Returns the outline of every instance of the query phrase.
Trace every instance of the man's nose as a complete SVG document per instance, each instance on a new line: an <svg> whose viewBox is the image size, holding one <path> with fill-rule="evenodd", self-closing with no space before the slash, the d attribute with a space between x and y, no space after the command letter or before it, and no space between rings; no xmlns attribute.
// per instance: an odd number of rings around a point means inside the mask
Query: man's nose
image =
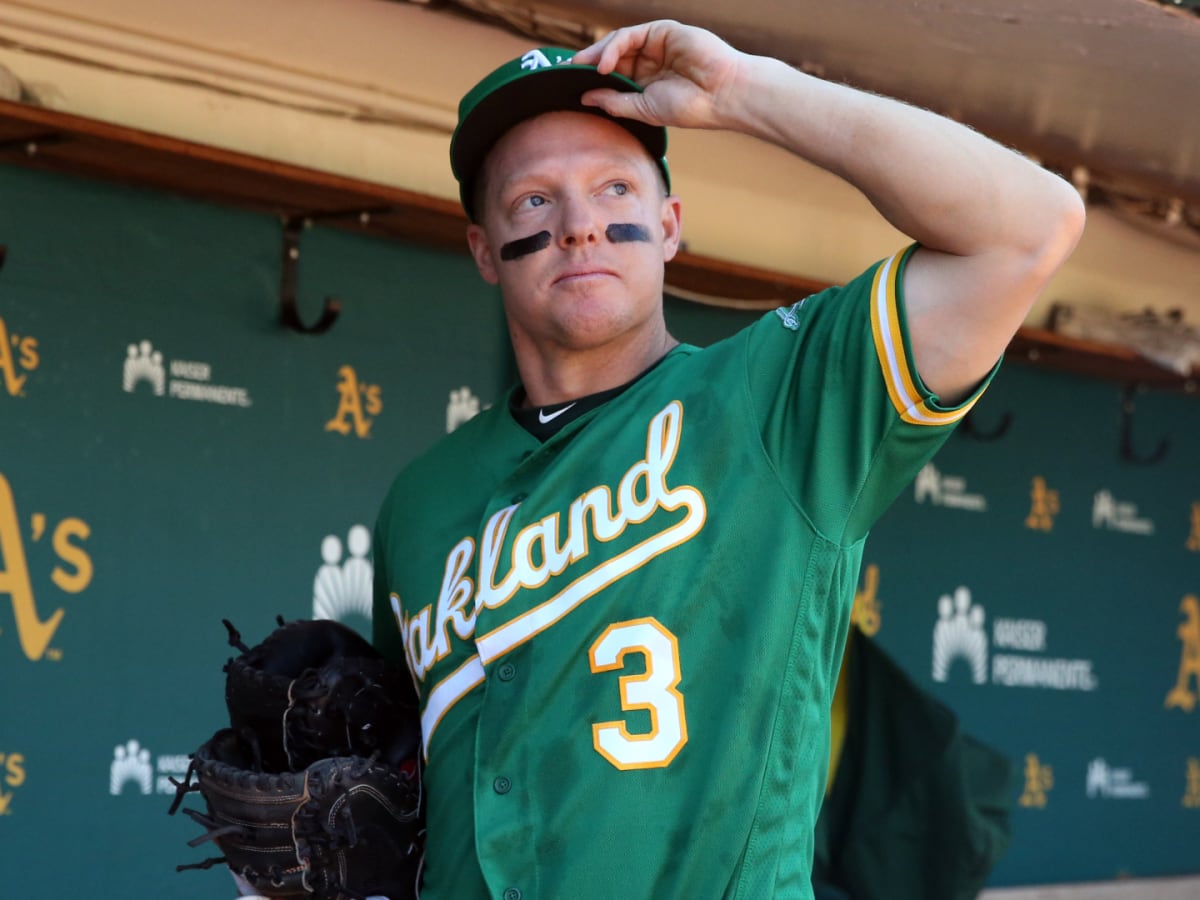
<svg viewBox="0 0 1200 900"><path fill-rule="evenodd" d="M559 244L565 248L590 245L598 242L602 229L596 215L596 210L587 197L577 195L565 197L561 200L562 217Z"/></svg>

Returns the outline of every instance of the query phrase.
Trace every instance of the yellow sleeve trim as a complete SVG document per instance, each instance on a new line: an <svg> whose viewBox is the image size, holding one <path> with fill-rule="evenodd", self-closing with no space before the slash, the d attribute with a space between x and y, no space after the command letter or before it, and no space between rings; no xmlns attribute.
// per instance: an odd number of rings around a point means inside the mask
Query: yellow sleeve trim
<svg viewBox="0 0 1200 900"><path fill-rule="evenodd" d="M907 355L901 327L901 315L899 307L899 273L902 259L907 251L901 251L879 265L875 274L871 294L871 325L877 356L889 396L894 407L903 420L912 424L938 426L952 424L962 419L971 409L979 395L954 410L946 411L933 408L917 386L914 377L915 368Z"/></svg>

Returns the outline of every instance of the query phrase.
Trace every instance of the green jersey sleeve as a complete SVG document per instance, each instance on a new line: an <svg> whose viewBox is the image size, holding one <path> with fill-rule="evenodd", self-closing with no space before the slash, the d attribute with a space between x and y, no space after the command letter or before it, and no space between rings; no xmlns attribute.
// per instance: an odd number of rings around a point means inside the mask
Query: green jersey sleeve
<svg viewBox="0 0 1200 900"><path fill-rule="evenodd" d="M901 284L906 263L916 248L915 244L873 266L845 286L832 288L764 316L747 331L747 386L765 450L785 488L820 532L843 546L862 539L879 516L936 451L980 397L995 369L962 404L944 407L922 381L913 363Z"/></svg>

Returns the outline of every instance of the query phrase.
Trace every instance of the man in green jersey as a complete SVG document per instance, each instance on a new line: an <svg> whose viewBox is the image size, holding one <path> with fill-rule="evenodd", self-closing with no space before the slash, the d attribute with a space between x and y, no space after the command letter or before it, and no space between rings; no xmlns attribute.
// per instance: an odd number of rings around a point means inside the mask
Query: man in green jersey
<svg viewBox="0 0 1200 900"><path fill-rule="evenodd" d="M469 218L468 241L482 278L499 286L521 381L505 399L468 422L398 475L375 530L375 643L409 666L420 692L428 801L424 900L809 898L813 833L827 772L829 710L867 530L969 409L1037 295L1071 251L1083 228L1083 205L1069 184L968 129L919 109L810 77L776 60L739 53L708 32L668 21L615 31L584 51L535 49L488 76L463 99L450 156ZM855 185L913 243L846 284L767 314L745 330L705 350L680 344L666 331L662 299L664 268L680 242L681 201L670 193L665 126L729 129L777 144Z"/></svg>

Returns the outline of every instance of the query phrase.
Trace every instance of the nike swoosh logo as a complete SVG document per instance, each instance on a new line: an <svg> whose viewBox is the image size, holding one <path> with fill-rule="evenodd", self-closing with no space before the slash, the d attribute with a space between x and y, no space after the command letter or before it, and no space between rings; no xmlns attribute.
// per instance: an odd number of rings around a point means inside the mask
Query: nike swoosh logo
<svg viewBox="0 0 1200 900"><path fill-rule="evenodd" d="M538 419L541 424L546 424L553 420L575 406L575 401L550 414L548 414L541 410L538 413Z"/></svg>

